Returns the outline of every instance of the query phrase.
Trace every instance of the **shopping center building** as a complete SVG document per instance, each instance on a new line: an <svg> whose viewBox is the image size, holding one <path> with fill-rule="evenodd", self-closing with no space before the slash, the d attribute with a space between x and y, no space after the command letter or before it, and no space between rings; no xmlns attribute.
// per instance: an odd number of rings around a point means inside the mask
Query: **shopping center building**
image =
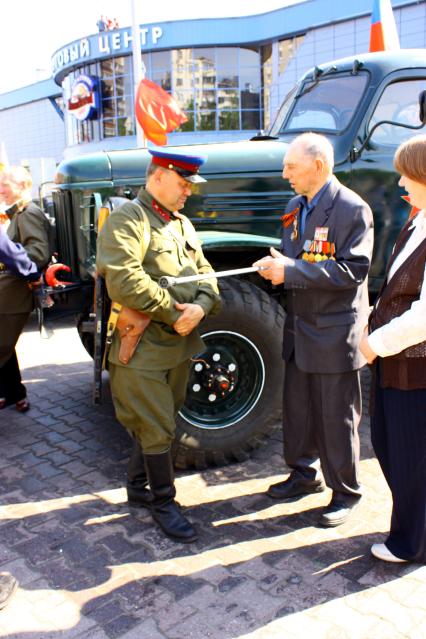
<svg viewBox="0 0 426 639"><path fill-rule="evenodd" d="M172 94L189 120L169 136L169 144L236 140L251 137L262 129L268 129L284 97L302 74L316 64L368 51L373 0L303 0L290 3L283 1L283 8L262 14L229 18L201 19L162 22L140 26L140 48L146 76ZM4 141L10 162L31 164L29 158L46 158L53 164L66 157L101 149L106 150L136 146L132 52L132 30L130 26L87 36L64 46L52 54L52 79L0 95L0 140ZM426 3L410 0L393 0L392 5L402 48L426 47Z"/></svg>

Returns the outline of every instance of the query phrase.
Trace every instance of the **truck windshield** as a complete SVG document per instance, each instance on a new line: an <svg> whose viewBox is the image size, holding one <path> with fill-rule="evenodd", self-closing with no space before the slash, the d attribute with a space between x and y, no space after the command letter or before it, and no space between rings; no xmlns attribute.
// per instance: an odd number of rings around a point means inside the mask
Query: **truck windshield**
<svg viewBox="0 0 426 639"><path fill-rule="evenodd" d="M276 136L282 133L304 131L314 131L341 132L347 127L356 111L365 89L368 78L367 74L359 74L357 75L342 75L329 77L318 80L311 80L305 83L296 97L292 93L288 96L280 111L278 116L271 129L270 135ZM291 98L293 102L291 110L288 103Z"/></svg>

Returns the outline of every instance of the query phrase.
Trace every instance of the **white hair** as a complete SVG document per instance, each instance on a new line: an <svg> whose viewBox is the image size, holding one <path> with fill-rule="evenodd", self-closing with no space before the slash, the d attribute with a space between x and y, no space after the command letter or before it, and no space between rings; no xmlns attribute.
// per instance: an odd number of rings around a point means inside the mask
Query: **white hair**
<svg viewBox="0 0 426 639"><path fill-rule="evenodd" d="M293 140L292 144L300 144L303 148L304 153L313 159L321 159L330 172L333 170L334 164L334 150L332 145L328 139L324 136L313 132L307 132L298 136Z"/></svg>
<svg viewBox="0 0 426 639"><path fill-rule="evenodd" d="M20 187L21 194L31 194L32 187L33 181L30 173L25 167L21 166L12 166L3 170L0 175L0 181L12 183L18 187Z"/></svg>

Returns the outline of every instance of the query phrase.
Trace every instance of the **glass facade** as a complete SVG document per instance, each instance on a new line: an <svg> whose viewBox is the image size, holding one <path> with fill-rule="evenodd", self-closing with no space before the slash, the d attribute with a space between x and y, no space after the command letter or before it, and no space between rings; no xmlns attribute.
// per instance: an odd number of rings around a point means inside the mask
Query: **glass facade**
<svg viewBox="0 0 426 639"><path fill-rule="evenodd" d="M131 56L126 56L105 60L100 63L101 91L101 133L103 138L130 135L134 134L135 130L133 107L132 66Z"/></svg>
<svg viewBox="0 0 426 639"><path fill-rule="evenodd" d="M295 56L304 39L305 35L301 35L278 41L276 48L278 58L275 65L273 58L273 44L267 44L261 48L261 57L262 87L264 116L263 127L268 130L271 124L269 117L271 112L275 109L272 108L273 98L275 98L275 103L281 104L284 96L279 95L279 79L286 71L290 63Z"/></svg>
<svg viewBox="0 0 426 639"><path fill-rule="evenodd" d="M189 119L179 130L192 132L205 131L230 131L258 130L264 127L264 97L263 84L269 75L262 68L269 63L263 51L269 47L207 47L182 49L144 53L142 59L146 72L146 77L158 84L165 90L171 93ZM75 79L83 73L99 79L100 106L98 119L80 121L67 111L65 119L68 145L82 144L113 137L134 135L135 131L133 78L131 55L105 59L76 69L63 80L64 101L68 102Z"/></svg>
<svg viewBox="0 0 426 639"><path fill-rule="evenodd" d="M188 122L180 128L185 131L259 129L262 118L260 69L259 54L258 50L230 47L216 48L206 48L171 51L172 85L172 93L188 117Z"/></svg>

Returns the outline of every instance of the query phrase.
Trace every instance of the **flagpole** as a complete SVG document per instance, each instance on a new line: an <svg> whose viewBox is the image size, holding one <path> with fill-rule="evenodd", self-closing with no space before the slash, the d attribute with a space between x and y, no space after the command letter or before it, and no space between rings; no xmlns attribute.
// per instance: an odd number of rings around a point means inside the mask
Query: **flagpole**
<svg viewBox="0 0 426 639"><path fill-rule="evenodd" d="M399 37L391 2L391 0L373 0L373 4L370 31L370 41L369 52L373 52L390 50L394 51L400 49Z"/></svg>
<svg viewBox="0 0 426 639"><path fill-rule="evenodd" d="M130 0L131 5L132 23L132 51L133 67L134 89L134 95L136 100L137 91L140 83L144 76L144 72L141 55L140 32L140 25L138 19L137 19L136 0ZM135 116L136 134L136 140L137 148L142 148L146 147L146 140L142 129Z"/></svg>
<svg viewBox="0 0 426 639"><path fill-rule="evenodd" d="M4 170L4 169L8 168L9 164L5 144L3 140L0 145L0 171Z"/></svg>

